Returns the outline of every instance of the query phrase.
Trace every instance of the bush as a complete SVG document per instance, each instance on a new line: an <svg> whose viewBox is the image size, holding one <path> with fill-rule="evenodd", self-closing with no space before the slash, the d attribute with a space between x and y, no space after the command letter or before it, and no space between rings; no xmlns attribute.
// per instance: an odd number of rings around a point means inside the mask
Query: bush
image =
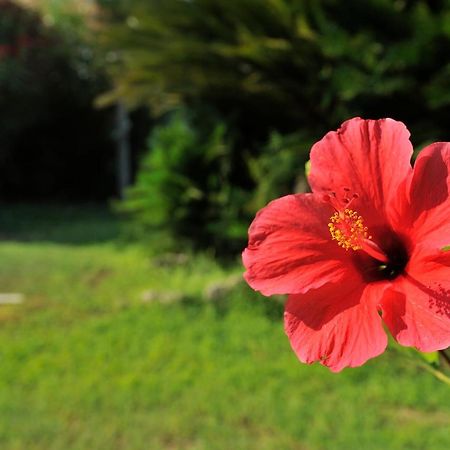
<svg viewBox="0 0 450 450"><path fill-rule="evenodd" d="M127 199L119 205L119 210L130 217L130 231L133 236L146 239L157 239L159 245L180 248L190 243L197 247L211 247L220 251L226 249L230 251L240 247L246 230L242 209L245 199L245 193L230 183L230 144L226 136L226 129L223 123L211 125L210 131L201 132L193 125L194 119L189 117L186 112L180 111L170 117L166 124L156 127L150 137L147 152L141 163L134 186L128 190Z"/></svg>
<svg viewBox="0 0 450 450"><path fill-rule="evenodd" d="M308 158L310 148L314 141L304 132L299 132L287 135L282 135L277 132L273 132L270 137L268 143L262 146L261 153L258 157L249 158L248 163L250 174L254 182L256 187L252 194L251 199L247 207L248 211L253 213L261 208L274 199L293 192L305 192L308 188L305 173L305 162Z"/></svg>

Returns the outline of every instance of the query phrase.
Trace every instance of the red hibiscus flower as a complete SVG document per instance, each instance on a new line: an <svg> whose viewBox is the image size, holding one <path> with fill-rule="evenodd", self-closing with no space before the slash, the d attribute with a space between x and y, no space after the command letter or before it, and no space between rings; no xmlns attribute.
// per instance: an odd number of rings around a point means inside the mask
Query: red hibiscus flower
<svg viewBox="0 0 450 450"><path fill-rule="evenodd" d="M415 347L425 353L450 347L450 252L444 252L442 248L450 243L450 143L434 143L425 148L411 168L412 145L409 140L409 133L404 124L390 119L366 120L357 118L346 121L337 132L330 132L312 148L310 182L312 193L286 196L273 201L258 213L249 230L249 243L242 256L246 269L245 278L251 287L265 295L289 294L285 312L285 330L299 359L307 364L317 361L337 372L346 367L355 367L382 353L388 344L383 322L400 345Z"/></svg>

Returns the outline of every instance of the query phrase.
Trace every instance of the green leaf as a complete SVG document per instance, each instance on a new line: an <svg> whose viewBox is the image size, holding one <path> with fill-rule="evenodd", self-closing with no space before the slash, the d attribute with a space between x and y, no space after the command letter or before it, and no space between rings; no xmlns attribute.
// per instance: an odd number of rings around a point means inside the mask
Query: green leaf
<svg viewBox="0 0 450 450"><path fill-rule="evenodd" d="M444 246L441 250L444 252L450 251L450 245L446 245L448 246Z"/></svg>

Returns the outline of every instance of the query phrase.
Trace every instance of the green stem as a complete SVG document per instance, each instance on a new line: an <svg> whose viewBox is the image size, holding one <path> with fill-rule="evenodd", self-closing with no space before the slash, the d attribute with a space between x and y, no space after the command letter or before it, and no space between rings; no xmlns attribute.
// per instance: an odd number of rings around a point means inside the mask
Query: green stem
<svg viewBox="0 0 450 450"><path fill-rule="evenodd" d="M428 371L441 381L450 386L450 377L446 375L442 372L438 370L427 364L422 364L422 363L419 365Z"/></svg>

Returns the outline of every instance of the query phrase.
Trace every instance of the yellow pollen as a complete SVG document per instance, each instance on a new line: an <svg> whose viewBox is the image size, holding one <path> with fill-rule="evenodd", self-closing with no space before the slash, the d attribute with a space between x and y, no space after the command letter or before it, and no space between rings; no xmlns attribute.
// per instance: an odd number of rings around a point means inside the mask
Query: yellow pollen
<svg viewBox="0 0 450 450"><path fill-rule="evenodd" d="M372 239L368 234L368 228L364 226L363 218L355 211L350 209L346 209L343 211L336 211L330 219L331 222L328 225L332 240L336 240L338 245L348 251L350 249L355 250L359 250L363 247L361 245L364 239Z"/></svg>

